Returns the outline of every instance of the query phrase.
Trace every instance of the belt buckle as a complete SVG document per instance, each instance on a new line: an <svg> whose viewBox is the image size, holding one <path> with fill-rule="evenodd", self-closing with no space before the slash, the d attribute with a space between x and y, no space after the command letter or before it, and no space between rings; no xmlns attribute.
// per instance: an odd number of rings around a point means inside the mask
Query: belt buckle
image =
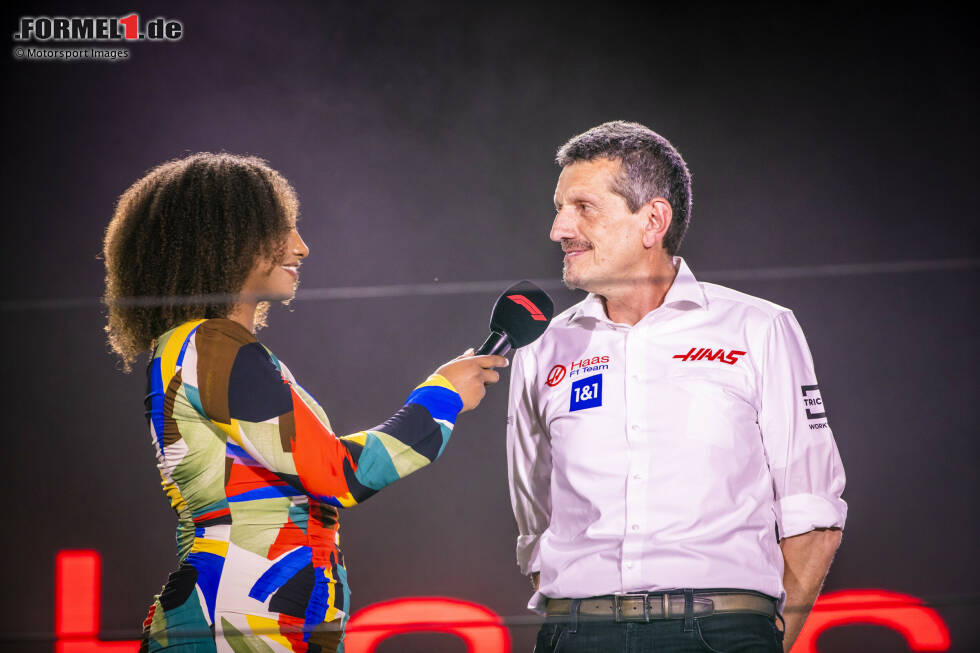
<svg viewBox="0 0 980 653"><path fill-rule="evenodd" d="M627 616L622 613L622 601L626 599L639 599L643 607L643 621L650 622L648 595L644 593L631 594L614 595L614 616L616 622L629 621L635 621L639 620L638 618Z"/></svg>

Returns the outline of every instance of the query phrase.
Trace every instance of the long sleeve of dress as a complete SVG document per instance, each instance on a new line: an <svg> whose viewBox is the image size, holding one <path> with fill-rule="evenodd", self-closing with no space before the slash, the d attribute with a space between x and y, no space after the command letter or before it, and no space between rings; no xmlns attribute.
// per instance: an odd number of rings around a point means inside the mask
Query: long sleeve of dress
<svg viewBox="0 0 980 653"><path fill-rule="evenodd" d="M433 462L446 446L463 401L447 379L434 374L411 393L403 407L378 427L341 437L334 436L325 412L274 356L245 329L231 320L209 320L196 324L189 322L186 337L175 331L176 342L157 348L163 354L156 359L159 381L157 387L162 399L168 385L181 385L175 401L185 398L187 404L227 436L228 450L255 460L279 480L269 478L252 490L248 482L240 483L242 491L275 495L277 485L299 490L316 500L340 507L354 506L387 485ZM159 435L167 441L166 409L160 413ZM242 498L226 483L227 499Z"/></svg>

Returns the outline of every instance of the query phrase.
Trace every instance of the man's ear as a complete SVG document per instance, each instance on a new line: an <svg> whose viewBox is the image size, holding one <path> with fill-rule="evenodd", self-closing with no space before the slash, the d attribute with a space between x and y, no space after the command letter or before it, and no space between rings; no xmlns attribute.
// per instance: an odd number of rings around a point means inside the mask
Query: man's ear
<svg viewBox="0 0 980 653"><path fill-rule="evenodd" d="M659 197L651 200L641 208L646 219L644 225L642 241L645 247L650 248L659 243L662 244L667 231L671 223L673 214L671 204L664 198Z"/></svg>

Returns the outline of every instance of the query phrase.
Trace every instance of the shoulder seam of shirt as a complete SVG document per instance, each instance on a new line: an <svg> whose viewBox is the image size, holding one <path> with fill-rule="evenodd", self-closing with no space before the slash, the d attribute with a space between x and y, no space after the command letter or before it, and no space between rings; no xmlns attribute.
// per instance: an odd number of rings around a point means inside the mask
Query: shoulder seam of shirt
<svg viewBox="0 0 980 653"><path fill-rule="evenodd" d="M743 305L760 311L773 318L783 313L792 312L790 309L764 298L748 294L748 293L710 282L700 282L703 291L709 302L727 301L731 303Z"/></svg>

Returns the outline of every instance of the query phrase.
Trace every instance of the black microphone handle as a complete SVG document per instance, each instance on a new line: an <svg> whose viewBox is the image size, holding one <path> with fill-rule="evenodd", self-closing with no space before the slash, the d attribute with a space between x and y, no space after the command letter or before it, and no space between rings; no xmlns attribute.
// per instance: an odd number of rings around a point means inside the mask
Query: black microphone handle
<svg viewBox="0 0 980 653"><path fill-rule="evenodd" d="M507 336L504 334L496 332L492 332L488 338L475 353L475 355L486 355L490 354L499 355L505 355L513 348Z"/></svg>

